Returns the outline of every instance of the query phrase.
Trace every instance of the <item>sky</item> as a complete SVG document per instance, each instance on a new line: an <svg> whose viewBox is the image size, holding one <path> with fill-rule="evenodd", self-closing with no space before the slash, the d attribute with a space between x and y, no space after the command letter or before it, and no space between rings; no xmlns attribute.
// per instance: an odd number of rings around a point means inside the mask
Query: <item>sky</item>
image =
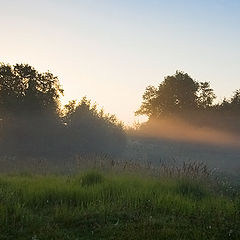
<svg viewBox="0 0 240 240"><path fill-rule="evenodd" d="M86 96L108 112L115 115L127 124L143 119L134 116L134 112L140 107L145 88L149 85L157 85L163 80L165 76L174 74L177 69L186 72L194 79L200 81L210 81L219 101L225 97L230 97L233 91L240 88L239 68L240 64L240 0L98 0L0 0L0 62L12 64L19 63L26 63L31 65L41 72L49 71L58 76L65 93L61 102L65 103L72 99L80 100L84 96Z"/></svg>

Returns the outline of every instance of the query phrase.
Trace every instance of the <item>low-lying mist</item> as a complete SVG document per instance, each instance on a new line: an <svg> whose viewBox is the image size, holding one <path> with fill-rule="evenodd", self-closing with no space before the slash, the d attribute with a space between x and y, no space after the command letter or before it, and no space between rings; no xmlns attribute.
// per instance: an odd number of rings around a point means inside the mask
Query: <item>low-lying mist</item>
<svg viewBox="0 0 240 240"><path fill-rule="evenodd" d="M222 129L206 126L200 126L189 123L181 119L176 117L171 118L157 119L152 119L141 127L140 127L139 131L135 132L136 135L143 137L172 140L177 141L184 142L197 143L209 145L213 145L225 147L231 147L235 148L240 147L240 135L234 133L226 130L220 130Z"/></svg>
<svg viewBox="0 0 240 240"><path fill-rule="evenodd" d="M164 162L164 164L173 164L177 165L183 162L203 162L209 167L221 172L236 173L240 173L240 152L239 148L240 144L240 136L237 131L228 130L228 129L225 123L221 127L215 127L209 122L205 125L202 120L197 123L188 121L178 117L174 117L158 120L152 119L141 125L137 130L129 131L128 135L130 139L126 153L126 157L132 159L136 159L139 161L149 161L154 165L158 165ZM213 118L212 121L218 126L222 125Z"/></svg>

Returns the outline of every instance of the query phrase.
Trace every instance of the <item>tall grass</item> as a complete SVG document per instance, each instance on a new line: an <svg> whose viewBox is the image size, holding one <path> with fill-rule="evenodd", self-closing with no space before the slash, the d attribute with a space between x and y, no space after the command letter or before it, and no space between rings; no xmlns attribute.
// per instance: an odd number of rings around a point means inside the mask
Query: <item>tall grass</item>
<svg viewBox="0 0 240 240"><path fill-rule="evenodd" d="M186 239L240 239L240 232L239 228L240 220L240 199L236 197L231 197L218 192L214 184L210 184L206 178L172 177L141 176L122 172L117 174L113 172L107 174L100 171L90 171L69 176L65 175L48 175L44 176L32 174L12 175L1 175L0 180L0 239L75 239Z"/></svg>

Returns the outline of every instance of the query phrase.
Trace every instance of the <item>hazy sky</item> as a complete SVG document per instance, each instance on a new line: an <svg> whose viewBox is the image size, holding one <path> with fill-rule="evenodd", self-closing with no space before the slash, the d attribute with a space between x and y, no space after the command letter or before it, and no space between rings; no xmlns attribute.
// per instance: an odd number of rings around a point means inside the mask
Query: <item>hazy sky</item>
<svg viewBox="0 0 240 240"><path fill-rule="evenodd" d="M225 96L229 97L234 90L240 87L240 0L119 0L7 0L0 0L0 62L13 64L22 62L32 65L40 71L45 71L49 70L58 76L65 91L64 101L72 99L80 99L85 95L102 106L108 112L115 114L119 118L127 123L134 122L134 112L140 106L142 95L147 85L156 85L162 81L164 76L172 74L177 70L182 70L188 73L195 79L201 81L210 81L216 93L221 99Z"/></svg>

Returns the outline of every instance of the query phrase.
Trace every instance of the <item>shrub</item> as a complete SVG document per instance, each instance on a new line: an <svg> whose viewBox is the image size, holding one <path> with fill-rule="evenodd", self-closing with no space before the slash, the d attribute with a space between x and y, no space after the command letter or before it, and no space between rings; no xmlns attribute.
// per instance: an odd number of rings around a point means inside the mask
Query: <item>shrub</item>
<svg viewBox="0 0 240 240"><path fill-rule="evenodd" d="M93 171L85 173L82 177L81 180L82 187L83 186L91 186L97 184L102 184L100 183L104 182L104 177L100 173Z"/></svg>

